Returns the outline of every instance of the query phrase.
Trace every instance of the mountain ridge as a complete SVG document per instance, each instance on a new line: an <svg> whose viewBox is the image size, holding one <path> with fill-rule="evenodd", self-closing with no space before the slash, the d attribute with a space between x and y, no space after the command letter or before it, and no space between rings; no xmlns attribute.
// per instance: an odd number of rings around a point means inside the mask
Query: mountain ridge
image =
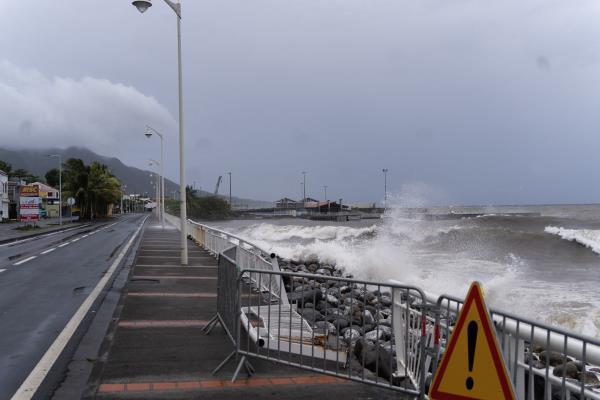
<svg viewBox="0 0 600 400"><path fill-rule="evenodd" d="M100 155L86 148L73 146L63 149L58 148L38 149L11 149L0 146L0 160L10 163L13 169L25 169L43 180L46 172L51 169L57 167L57 160L46 155L51 154L60 154L64 161L70 158L80 158L87 164L96 161L106 165L119 180L126 186L125 193L130 194L153 195L155 190L152 184L150 176L154 172L126 165L119 158ZM273 206L271 202L233 197L233 205L242 204L252 208L256 207ZM173 193L178 193L180 185L165 177L165 197L171 197ZM205 191L198 190L198 196L207 196L213 194ZM219 197L228 198L228 196L219 195Z"/></svg>

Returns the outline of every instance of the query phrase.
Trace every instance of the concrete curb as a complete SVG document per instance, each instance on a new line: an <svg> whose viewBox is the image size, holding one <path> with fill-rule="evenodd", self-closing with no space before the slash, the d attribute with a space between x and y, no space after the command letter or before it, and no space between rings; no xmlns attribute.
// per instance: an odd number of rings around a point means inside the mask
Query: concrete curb
<svg viewBox="0 0 600 400"><path fill-rule="evenodd" d="M90 223L73 223L66 227L45 230L43 231L28 235L26 235L5 239L0 239L0 245L33 238L47 234L51 233L55 233L65 231L74 228L78 228L85 227L91 225Z"/></svg>

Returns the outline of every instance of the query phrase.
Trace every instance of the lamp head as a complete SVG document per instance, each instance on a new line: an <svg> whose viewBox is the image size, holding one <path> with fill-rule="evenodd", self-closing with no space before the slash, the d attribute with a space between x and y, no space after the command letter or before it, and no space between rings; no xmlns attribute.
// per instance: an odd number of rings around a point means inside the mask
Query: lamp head
<svg viewBox="0 0 600 400"><path fill-rule="evenodd" d="M145 133L145 135L148 139L149 138L152 136L152 133L148 131Z"/></svg>
<svg viewBox="0 0 600 400"><path fill-rule="evenodd" d="M144 13L146 10L152 6L151 0L136 0L131 3L138 9L138 10L140 13Z"/></svg>

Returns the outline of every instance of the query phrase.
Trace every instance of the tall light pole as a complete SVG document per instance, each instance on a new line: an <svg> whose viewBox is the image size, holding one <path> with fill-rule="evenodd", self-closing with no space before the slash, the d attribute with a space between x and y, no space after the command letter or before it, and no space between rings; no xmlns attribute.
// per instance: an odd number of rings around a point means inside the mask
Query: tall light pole
<svg viewBox="0 0 600 400"><path fill-rule="evenodd" d="M306 203L306 172L304 171L302 171L303 177L303 203Z"/></svg>
<svg viewBox="0 0 600 400"><path fill-rule="evenodd" d="M387 174L388 170L387 168L383 168L382 171L384 175L384 210L386 210L387 206Z"/></svg>
<svg viewBox="0 0 600 400"><path fill-rule="evenodd" d="M162 213L164 209L162 205L161 196L161 187L162 173L160 172L162 169L162 164L157 161L153 159L149 159L149 165L153 165L157 166L158 174L157 178L155 179L156 189L157 214L160 221L164 221L164 217ZM163 230L164 228L164 222L163 224Z"/></svg>
<svg viewBox="0 0 600 400"><path fill-rule="evenodd" d="M326 185L321 186L324 188L324 196L325 196L324 200L327 200L327 190L328 186Z"/></svg>
<svg viewBox="0 0 600 400"><path fill-rule="evenodd" d="M160 173L160 177L161 181L160 186L160 194L161 200L160 207L160 219L163 231L165 228L165 216L164 197L165 199L164 190L164 138L162 134L150 126L146 125L145 132L145 137L150 138L154 133L160 138L161 150Z"/></svg>
<svg viewBox="0 0 600 400"><path fill-rule="evenodd" d="M230 209L234 208L232 206L232 172L228 172L227 174L229 175L229 199Z"/></svg>
<svg viewBox="0 0 600 400"><path fill-rule="evenodd" d="M62 218L62 156L59 154L49 154L46 156L51 157L55 157L58 159L59 163L59 226L62 226L63 223Z"/></svg>
<svg viewBox="0 0 600 400"><path fill-rule="evenodd" d="M179 102L179 138L180 178L180 223L181 245L181 265L188 265L187 239L187 230L186 193L184 151L183 98L182 71L181 42L181 3L176 3L170 0L164 0L167 5L175 12L177 20L178 65L178 80ZM151 0L136 0L131 3L142 13L152 6Z"/></svg>

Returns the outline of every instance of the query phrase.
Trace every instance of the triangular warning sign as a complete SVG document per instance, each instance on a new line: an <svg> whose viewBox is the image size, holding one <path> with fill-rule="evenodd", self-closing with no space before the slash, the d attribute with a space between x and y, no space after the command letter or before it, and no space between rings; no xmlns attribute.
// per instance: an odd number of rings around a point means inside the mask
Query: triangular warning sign
<svg viewBox="0 0 600 400"><path fill-rule="evenodd" d="M511 399L516 399L495 335L495 331L490 319L488 311L484 301L482 290L478 282L473 282L469 290L448 345L433 379L429 394L430 400L461 400L480 399L484 400Z"/></svg>

